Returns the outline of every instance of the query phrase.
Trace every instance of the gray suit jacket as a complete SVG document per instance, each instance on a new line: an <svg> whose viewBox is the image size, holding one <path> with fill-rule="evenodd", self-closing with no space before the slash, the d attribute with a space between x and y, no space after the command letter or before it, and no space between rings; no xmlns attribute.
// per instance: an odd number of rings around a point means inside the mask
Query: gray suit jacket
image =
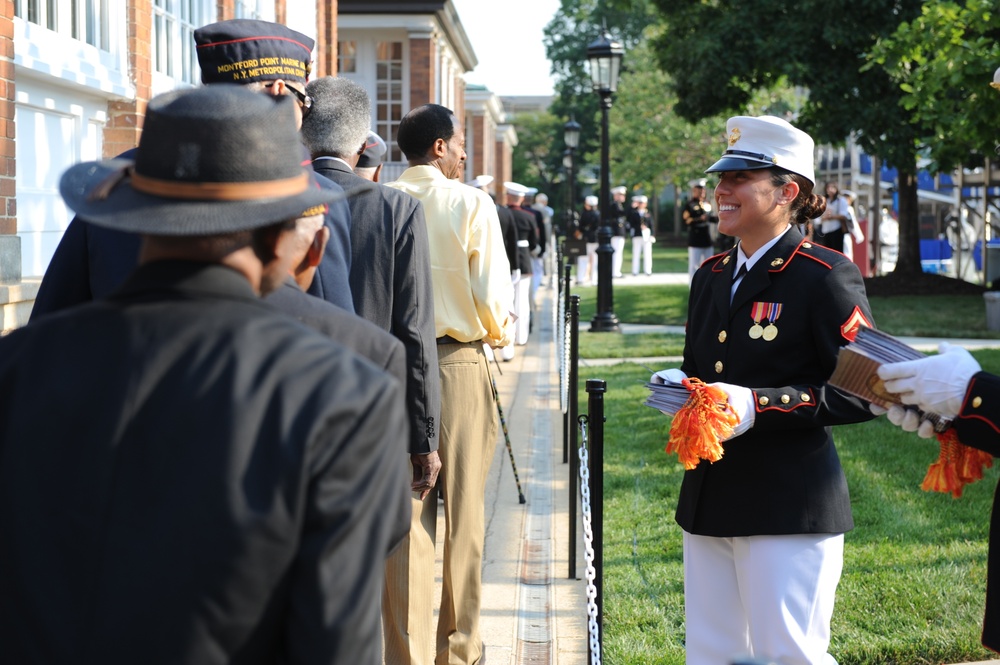
<svg viewBox="0 0 1000 665"><path fill-rule="evenodd" d="M411 418L410 453L425 453L438 449L437 422L440 416L440 382L438 373L429 247L422 204L410 195L379 184L371 190L348 198L352 221L351 231L352 265L350 276L351 289L356 313L396 336L405 345L407 365L406 399ZM352 190L368 182L352 172L345 162L321 156L313 161L314 170L347 190Z"/></svg>

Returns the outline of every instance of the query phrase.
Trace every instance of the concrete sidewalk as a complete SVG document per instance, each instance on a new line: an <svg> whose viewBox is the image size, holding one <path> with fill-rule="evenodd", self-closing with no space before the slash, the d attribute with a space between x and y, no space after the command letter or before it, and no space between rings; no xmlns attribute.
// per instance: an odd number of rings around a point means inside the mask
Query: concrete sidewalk
<svg viewBox="0 0 1000 665"><path fill-rule="evenodd" d="M481 615L481 632L485 647L485 661L491 665L586 665L589 661L582 528L577 528L575 579L569 579L568 543L569 465L563 462L563 432L552 312L556 292L543 286L538 293L538 306L528 344L517 348L514 360L491 364L509 434L510 455L502 426L497 439L486 492L486 536L483 566L483 605ZM615 284L687 284L687 275L656 275L615 279ZM641 359L581 360L581 367L640 361L654 368L663 358ZM1000 345L1000 340L949 340L974 348ZM436 584L440 594L442 543L437 544ZM936 349L937 339L912 339L906 343ZM649 326L622 325L624 333L651 330ZM660 326L653 329L683 334L683 328ZM438 534L444 533L443 510L439 510ZM519 503L519 495L524 494L525 504Z"/></svg>
<svg viewBox="0 0 1000 665"><path fill-rule="evenodd" d="M486 491L486 535L483 566L483 604L481 614L481 632L485 647L485 661L491 665L587 665L589 658L588 649L585 580L568 579L568 465L562 462L562 426L557 365L554 353L552 310L555 292L543 286L538 291L538 309L528 345L517 347L513 361L490 364L499 392L517 474L516 479L502 426L498 437ZM437 542L436 590L440 595L442 544ZM576 572L580 577L584 571L582 536L578 539ZM443 510L439 510L438 534L444 533ZM522 492L526 503L518 502Z"/></svg>

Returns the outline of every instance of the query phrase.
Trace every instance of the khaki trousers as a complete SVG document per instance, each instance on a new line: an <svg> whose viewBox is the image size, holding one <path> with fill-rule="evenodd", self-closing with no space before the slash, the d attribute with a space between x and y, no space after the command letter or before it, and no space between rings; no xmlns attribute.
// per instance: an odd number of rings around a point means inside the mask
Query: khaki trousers
<svg viewBox="0 0 1000 665"><path fill-rule="evenodd" d="M424 502L414 501L410 534L388 560L382 610L385 639L385 660L388 665L428 665L433 661L440 665L473 665L482 657L482 643L479 631L481 600L481 572L485 526L484 509L485 487L498 433L498 421L488 364L481 343L445 344L438 346L442 404L439 445L442 468L437 488ZM435 645L431 642L434 600L434 551L438 490L443 499L445 521L442 594Z"/></svg>

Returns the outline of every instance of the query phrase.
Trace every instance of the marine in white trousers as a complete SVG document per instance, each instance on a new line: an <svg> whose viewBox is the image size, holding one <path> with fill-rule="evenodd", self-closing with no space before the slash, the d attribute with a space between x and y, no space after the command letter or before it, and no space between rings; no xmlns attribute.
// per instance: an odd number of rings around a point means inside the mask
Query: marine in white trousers
<svg viewBox="0 0 1000 665"><path fill-rule="evenodd" d="M514 313L518 317L515 323L515 329L514 342L517 346L526 344L528 340L531 311L530 291L531 281L531 275L527 275L521 274L519 279L514 283Z"/></svg>
<svg viewBox="0 0 1000 665"><path fill-rule="evenodd" d="M644 274L648 275L652 275L652 239L648 229L644 229L641 234L637 235L632 238L632 275L639 275L640 256L642 260Z"/></svg>
<svg viewBox="0 0 1000 665"><path fill-rule="evenodd" d="M613 249L612 262L612 277L622 277L623 254L625 242L625 237L616 235L611 237L610 243Z"/></svg>
<svg viewBox="0 0 1000 665"><path fill-rule="evenodd" d="M683 533L686 624L686 665L723 665L737 658L751 658L788 665L837 665L827 651L830 641L830 625L836 592L843 566L844 534L803 534L722 538Z"/></svg>

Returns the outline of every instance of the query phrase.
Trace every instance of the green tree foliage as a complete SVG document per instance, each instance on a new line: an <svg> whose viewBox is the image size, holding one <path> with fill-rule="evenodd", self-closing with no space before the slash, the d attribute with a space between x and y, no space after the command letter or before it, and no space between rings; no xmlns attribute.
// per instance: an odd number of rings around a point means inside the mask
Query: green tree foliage
<svg viewBox="0 0 1000 665"><path fill-rule="evenodd" d="M622 70L629 71L628 53L642 38L643 30L655 20L650 0L561 0L560 8L543 32L546 54L552 65L556 96L549 110L556 117L565 121L572 117L582 126L580 145L577 151L578 171L589 160L595 163L599 161L600 131L599 97L594 93L587 68L586 49L600 35L602 25L606 25L612 34L627 50ZM550 157L552 165L560 164L565 147L561 131L554 137Z"/></svg>
<svg viewBox="0 0 1000 665"><path fill-rule="evenodd" d="M562 152L554 152L562 137L564 121L548 112L519 114L515 117L513 122L518 138L518 146L514 151L512 168L514 181L524 184L537 187L542 191L551 192L555 183L559 180L559 168L562 158Z"/></svg>
<svg viewBox="0 0 1000 665"><path fill-rule="evenodd" d="M925 2L919 17L900 24L893 34L877 41L864 68L882 67L904 93L899 106L921 126L920 145L924 154L932 160L931 171L947 171L963 165L981 166L986 156L991 156L1000 137L997 120L1000 116L1000 92L988 87L993 72L1000 63L1000 9L994 0L970 0L966 2Z"/></svg>
<svg viewBox="0 0 1000 665"><path fill-rule="evenodd" d="M772 89L784 79L808 90L808 96L795 121L819 142L836 144L852 133L867 153L877 155L899 170L900 250L897 271L920 271L916 181L916 166L921 132L917 120L900 105L905 93L882 66L862 69L867 55L877 41L892 34L900 24L919 16L922 0L806 0L792 4L778 0L720 0L710 3L699 0L654 0L666 28L655 44L662 67L672 76L679 103L676 111L690 119L743 111L756 90Z"/></svg>

